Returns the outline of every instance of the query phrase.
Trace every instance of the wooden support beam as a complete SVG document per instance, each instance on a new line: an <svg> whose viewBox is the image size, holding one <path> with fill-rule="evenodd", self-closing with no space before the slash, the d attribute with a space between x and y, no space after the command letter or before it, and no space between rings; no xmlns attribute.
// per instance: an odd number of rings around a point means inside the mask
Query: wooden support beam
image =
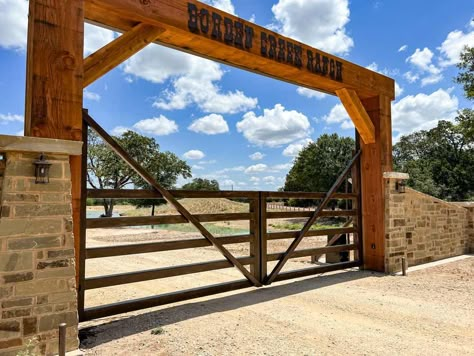
<svg viewBox="0 0 474 356"><path fill-rule="evenodd" d="M385 261L385 244L384 215L385 211L384 200L383 171L392 171L392 164L391 139L390 106L391 101L381 96L378 96L373 98L362 100L362 102L375 127L375 143L368 144L364 142L360 142L362 151L361 164L361 184L362 218L363 244L364 268L377 271L384 272ZM383 141L388 139L388 143Z"/></svg>
<svg viewBox="0 0 474 356"><path fill-rule="evenodd" d="M83 65L84 19L84 0L29 0L29 9L25 113L25 135L29 136L69 140L82 141ZM73 227L76 257L79 262L80 231L82 160L80 156L71 156L70 161L72 184Z"/></svg>
<svg viewBox="0 0 474 356"><path fill-rule="evenodd" d="M336 90L336 93L349 115L364 143L369 144L375 142L375 130L374 125L371 120L358 96L356 90L343 88L344 89Z"/></svg>
<svg viewBox="0 0 474 356"><path fill-rule="evenodd" d="M85 0L86 18L93 23L125 33L138 23L146 23L167 29L157 37L157 43L270 77L334 95L337 89L350 88L356 90L360 98L374 97L380 93L394 99L394 80L380 74L276 33L258 25L224 12L195 0ZM218 25L214 27L213 18Z"/></svg>
<svg viewBox="0 0 474 356"><path fill-rule="evenodd" d="M84 79L83 84L84 88L91 84L98 79L119 65L145 47L156 39L158 35L165 31L163 28L140 23L96 52L88 56L84 61Z"/></svg>

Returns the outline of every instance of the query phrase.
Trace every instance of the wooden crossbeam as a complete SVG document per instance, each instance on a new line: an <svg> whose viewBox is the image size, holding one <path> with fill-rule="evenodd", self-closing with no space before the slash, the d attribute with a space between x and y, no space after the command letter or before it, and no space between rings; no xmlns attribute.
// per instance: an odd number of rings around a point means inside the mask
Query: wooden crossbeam
<svg viewBox="0 0 474 356"><path fill-rule="evenodd" d="M361 154L361 151L358 151L341 174L327 193L326 196L315 211L312 217L307 221L302 229L299 233L297 238L295 239L274 268L266 280L264 284L268 285L272 283L278 275L278 274L287 262L307 233L327 204L332 198L332 197L342 183L345 178L352 168L352 167L359 158Z"/></svg>
<svg viewBox="0 0 474 356"><path fill-rule="evenodd" d="M335 235L329 240L329 241L326 246L327 247L329 247L333 245L343 234L344 233L340 233ZM324 253L322 253L312 256L312 263L316 263L323 254ZM352 218L345 222L345 224L343 225L343 229L344 228L351 226L353 223L353 222Z"/></svg>
<svg viewBox="0 0 474 356"><path fill-rule="evenodd" d="M222 244L219 240L212 235L183 205L179 203L171 193L165 189L124 150L84 109L83 115L84 119L91 128L110 146L112 150L132 168L166 200L171 205L190 223L196 227L200 232L215 248L219 250L226 259L234 266L241 271L244 276L255 286L259 287L261 284Z"/></svg>
<svg viewBox="0 0 474 356"><path fill-rule="evenodd" d="M375 128L356 91L352 89L343 88L335 91L336 93L348 113L358 132L365 144L375 143Z"/></svg>
<svg viewBox="0 0 474 356"><path fill-rule="evenodd" d="M159 35L165 31L163 28L158 27L142 23L140 23L127 32L89 56L84 61L84 76L83 87L86 87L119 65L145 47L149 44L156 40Z"/></svg>

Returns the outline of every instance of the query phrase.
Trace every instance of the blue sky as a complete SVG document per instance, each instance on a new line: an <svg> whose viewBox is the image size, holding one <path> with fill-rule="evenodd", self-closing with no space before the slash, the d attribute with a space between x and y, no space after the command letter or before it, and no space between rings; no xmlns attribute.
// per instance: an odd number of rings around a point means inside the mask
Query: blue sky
<svg viewBox="0 0 474 356"><path fill-rule="evenodd" d="M337 98L325 95L155 45L151 45L85 90L84 106L109 132L117 134L128 128L155 138L163 150L169 150L186 160L193 168L193 176L219 180L222 189L257 190L274 190L281 186L295 156L303 146L323 133L336 133L346 136L354 136L353 126ZM392 105L394 142L402 135L436 126L437 120L453 120L458 109L473 106L463 96L462 88L453 83L460 51L465 44L474 45L474 6L471 0L442 1L374 0L360 1L330 0L209 0L205 2L310 45L394 78L397 83L397 98ZM28 2L21 0L0 0L0 17L3 23L0 40L0 134L22 134L24 109L27 10ZM85 53L89 54L119 35L109 31L86 24Z"/></svg>

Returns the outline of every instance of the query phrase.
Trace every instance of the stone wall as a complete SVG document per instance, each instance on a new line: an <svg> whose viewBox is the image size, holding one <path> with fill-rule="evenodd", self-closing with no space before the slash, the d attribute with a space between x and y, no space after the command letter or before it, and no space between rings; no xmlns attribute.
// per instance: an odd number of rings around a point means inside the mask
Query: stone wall
<svg viewBox="0 0 474 356"><path fill-rule="evenodd" d="M407 187L405 193L399 193L396 189L396 182L409 177L392 172L385 175L385 229L386 233L385 246L385 264L387 273L393 273L401 270L402 257L406 258L409 266L417 265L450 257L461 255L469 252L472 233L472 216L468 209L453 203L449 203L414 190Z"/></svg>
<svg viewBox="0 0 474 356"><path fill-rule="evenodd" d="M67 350L76 350L78 345L77 328L77 300L75 282L74 244L72 230L69 154L58 152L46 154L48 160L52 163L49 184L35 184L33 161L38 159L39 153L11 150L6 151L6 161L0 199L0 335L0 355L15 355L19 352L28 349L35 354L57 354L58 344L58 325L62 322L67 322ZM0 153L5 149L5 141L10 142L11 137L0 136ZM30 139L34 142L42 141L41 148L47 150L49 140L39 139ZM24 144L30 138L22 138ZM57 140L53 146L57 148Z"/></svg>

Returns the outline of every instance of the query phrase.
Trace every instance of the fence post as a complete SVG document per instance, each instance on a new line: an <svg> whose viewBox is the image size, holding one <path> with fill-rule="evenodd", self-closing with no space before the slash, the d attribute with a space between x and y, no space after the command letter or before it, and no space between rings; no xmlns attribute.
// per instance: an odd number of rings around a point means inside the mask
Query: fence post
<svg viewBox="0 0 474 356"><path fill-rule="evenodd" d="M262 283L266 280L267 276L267 194L264 192L259 192L259 224L260 233L259 231L260 243L260 249L261 281Z"/></svg>
<svg viewBox="0 0 474 356"><path fill-rule="evenodd" d="M260 233L260 201L259 197L250 199L249 204L249 211L251 214L251 219L249 222L249 232L253 237L250 243L250 256L254 258L254 262L251 264L250 269L251 274L258 280L260 281L262 280L261 271L261 261L260 242L261 238Z"/></svg>

